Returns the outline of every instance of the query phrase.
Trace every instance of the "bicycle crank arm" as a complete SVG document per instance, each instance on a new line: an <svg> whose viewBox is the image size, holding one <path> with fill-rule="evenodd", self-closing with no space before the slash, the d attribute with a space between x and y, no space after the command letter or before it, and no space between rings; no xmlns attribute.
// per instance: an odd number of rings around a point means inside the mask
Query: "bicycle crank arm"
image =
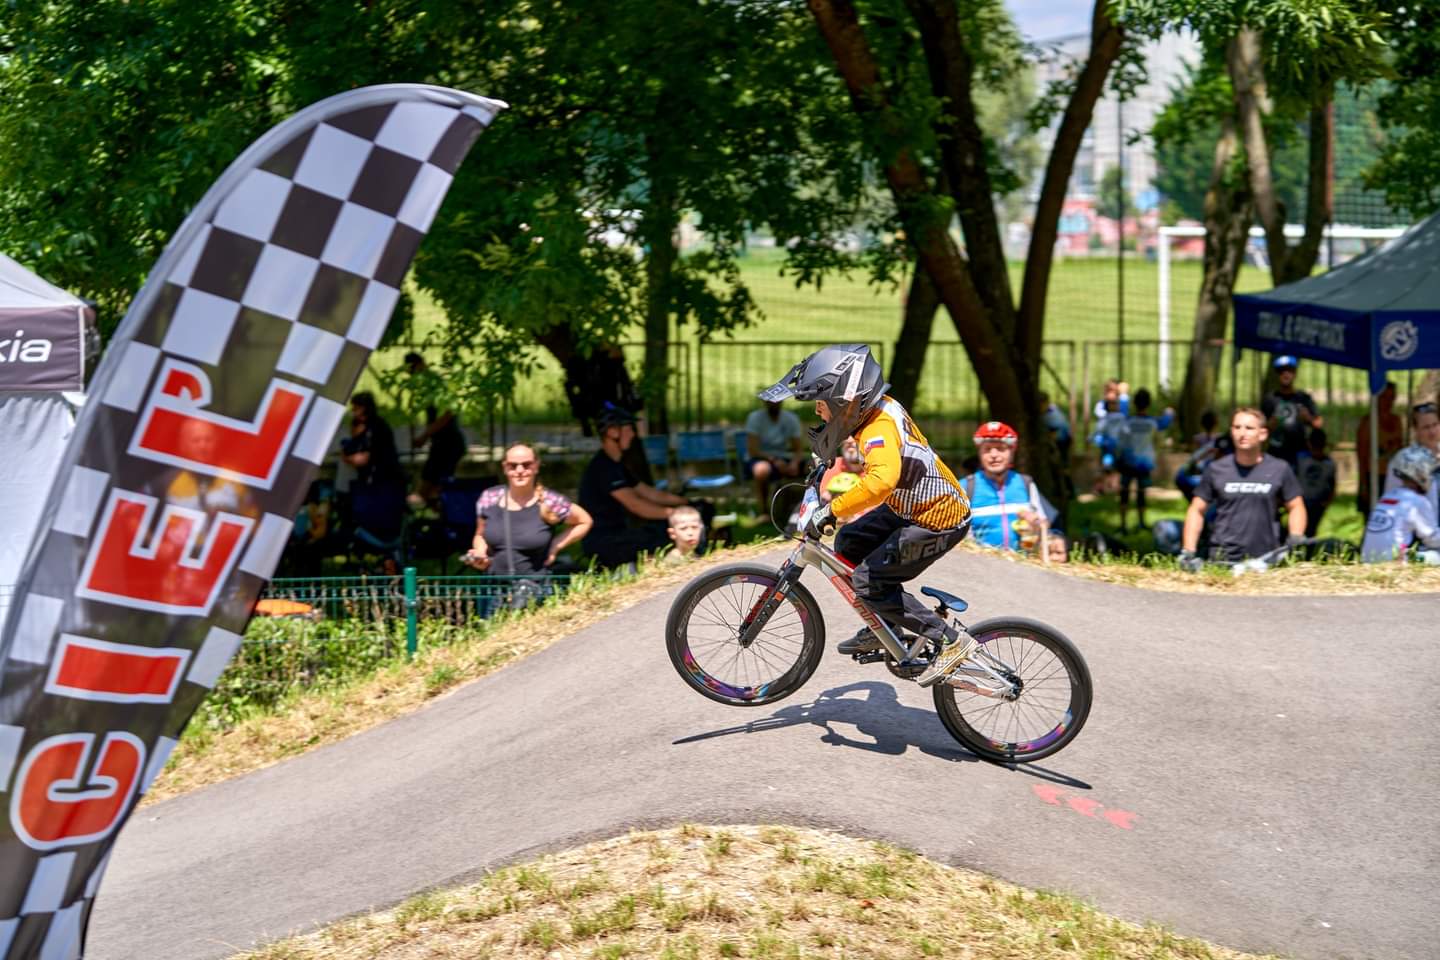
<svg viewBox="0 0 1440 960"><path fill-rule="evenodd" d="M969 679L953 674L944 679L944 683L948 686L982 696L995 699L1012 699L1012 690L1008 688L1003 690L996 689L973 682Z"/></svg>
<svg viewBox="0 0 1440 960"><path fill-rule="evenodd" d="M958 666L943 680L947 685L983 696L1000 699L1014 699L1017 695L1014 684L984 664L971 661Z"/></svg>

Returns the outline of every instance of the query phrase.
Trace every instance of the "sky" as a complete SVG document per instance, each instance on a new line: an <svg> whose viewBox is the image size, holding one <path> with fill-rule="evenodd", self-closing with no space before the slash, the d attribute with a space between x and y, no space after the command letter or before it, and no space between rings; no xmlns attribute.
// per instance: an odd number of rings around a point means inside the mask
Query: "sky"
<svg viewBox="0 0 1440 960"><path fill-rule="evenodd" d="M1070 34L1088 33L1094 5L1093 0L1005 0L1005 4L1026 39L1043 41Z"/></svg>

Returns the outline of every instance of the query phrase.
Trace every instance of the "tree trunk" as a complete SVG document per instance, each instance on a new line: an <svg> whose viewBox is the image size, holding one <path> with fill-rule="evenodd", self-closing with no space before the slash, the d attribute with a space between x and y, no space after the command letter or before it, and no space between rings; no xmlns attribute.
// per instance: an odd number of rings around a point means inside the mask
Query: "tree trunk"
<svg viewBox="0 0 1440 960"><path fill-rule="evenodd" d="M923 268L929 273L938 295L954 323L995 415L1024 424L1026 407L1016 369L1016 358L997 330L972 281L965 259L948 231L948 209L933 192L911 150L902 146L887 158L884 171L900 215ZM876 142L901 141L902 121L894 115L879 79L879 72L851 0L808 0L808 5L849 92L856 113L874 129Z"/></svg>
<svg viewBox="0 0 1440 960"><path fill-rule="evenodd" d="M1016 320L1015 344L1022 357L1023 392L1027 402L1023 433L1026 463L1041 484L1055 474L1050 467L1055 451L1042 420L1043 411L1038 402L1040 361L1043 348L1045 315L1059 220L1075 161L1110 70L1121 52L1124 33L1108 16L1108 0L1096 0L1093 8L1089 55L1077 79L1055 136L1034 216ZM1064 485L1057 489L1046 489L1047 494L1061 498L1056 505L1065 510Z"/></svg>
<svg viewBox="0 0 1440 960"><path fill-rule="evenodd" d="M646 250L645 368L639 386L645 405L649 433L664 434L669 432L667 401L669 374L668 342L672 301L671 279L678 256L675 234L679 223L678 205L673 186L664 174L658 148L651 137L646 137L646 143L649 160L650 194L645 204L639 231Z"/></svg>
<svg viewBox="0 0 1440 960"><path fill-rule="evenodd" d="M1273 285L1277 286L1309 276L1317 260L1324 228L1331 218L1328 160L1333 131L1327 106L1333 97L1333 87L1320 88L1311 106L1305 232L1299 244L1292 249L1284 234L1287 212L1275 193L1265 123L1273 111L1265 75L1261 37L1255 29L1242 27L1227 49L1227 65L1244 145L1255 212L1265 232Z"/></svg>
<svg viewBox="0 0 1440 960"><path fill-rule="evenodd" d="M941 171L939 191L954 198L964 240L969 269L980 298L990 313L992 321L1007 339L1015 340L1015 309L1001 233L995 211L984 136L980 128L972 94L973 61L959 31L959 17L953 0L907 0L907 6L917 23L925 51L932 92L948 105L939 132Z"/></svg>
<svg viewBox="0 0 1440 960"><path fill-rule="evenodd" d="M1331 87L1316 96L1310 110L1308 172L1305 231L1300 243L1287 253L1285 283L1308 277L1313 270L1319 254L1325 227L1333 219L1333 194L1330 188L1330 152L1334 134L1332 113L1333 91Z"/></svg>
<svg viewBox="0 0 1440 960"><path fill-rule="evenodd" d="M1077 80L1058 129L1048 161L1035 214L1022 285L1016 342L1027 355L1036 358L1036 369L1043 342L1043 327L1059 220L1075 160L1093 116L1094 107L1103 92L1105 79L1123 47L1123 31L1109 19L1107 0L1096 0L1093 12L1089 57Z"/></svg>
<svg viewBox="0 0 1440 960"><path fill-rule="evenodd" d="M1205 222L1204 275L1196 309L1192 347L1179 410L1184 433L1189 436L1198 431L1201 414L1213 404L1223 350L1220 344L1226 337L1229 315L1239 270L1242 264L1254 207L1249 180L1232 169L1241 148L1234 120L1227 117L1216 145L1210 183L1205 199Z"/></svg>
<svg viewBox="0 0 1440 960"><path fill-rule="evenodd" d="M926 271L918 266L913 271L911 284L905 300L900 334L896 342L889 379L892 395L906 407L913 409L916 401L924 362L931 337L935 315L940 305L938 294Z"/></svg>
<svg viewBox="0 0 1440 960"><path fill-rule="evenodd" d="M902 147L886 156L885 173L909 237L964 345L990 406L990 415L1019 427L1025 441L1023 463L1044 484L1052 475L1053 444L1048 440L1038 399L1038 376L1043 338L1045 298L1065 186L1106 77L1121 48L1122 32L1108 19L1107 0L1096 0L1091 52L1067 107L1048 166L1029 255L1019 316L1015 311L985 166L985 155L970 89L973 62L959 37L953 0L906 0L924 39L932 89L947 101L949 120L941 124L942 165L965 231L968 262L949 234L949 208L928 181L911 151ZM856 113L870 126L875 143L904 143L904 126L891 107L851 0L807 0L808 6L846 84Z"/></svg>

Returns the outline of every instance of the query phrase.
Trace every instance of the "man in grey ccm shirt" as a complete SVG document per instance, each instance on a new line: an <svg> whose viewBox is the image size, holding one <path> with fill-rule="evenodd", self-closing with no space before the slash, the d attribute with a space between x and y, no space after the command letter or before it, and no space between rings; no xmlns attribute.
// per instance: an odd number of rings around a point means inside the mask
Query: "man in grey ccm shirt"
<svg viewBox="0 0 1440 960"><path fill-rule="evenodd" d="M1263 555L1282 545L1277 511L1284 506L1289 536L1282 542L1292 544L1303 540L1307 517L1300 485L1289 464L1278 457L1264 454L1269 435L1264 414L1252 408L1239 408L1232 417L1231 434L1235 452L1211 462L1206 468L1188 508L1183 531L1181 567L1192 572L1201 568L1202 560L1195 555L1210 503L1217 505L1210 537L1209 560L1228 563Z"/></svg>

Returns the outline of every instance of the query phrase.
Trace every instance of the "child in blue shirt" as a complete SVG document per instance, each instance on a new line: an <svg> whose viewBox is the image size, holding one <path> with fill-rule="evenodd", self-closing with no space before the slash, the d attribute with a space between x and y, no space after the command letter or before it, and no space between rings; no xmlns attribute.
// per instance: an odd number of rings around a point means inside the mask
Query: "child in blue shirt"
<svg viewBox="0 0 1440 960"><path fill-rule="evenodd" d="M1133 414L1125 420L1119 436L1120 502L1121 534L1126 532L1129 501L1129 491L1132 481L1135 485L1137 510L1140 528L1145 528L1146 491L1151 484L1151 477L1156 464L1155 438L1158 433L1168 428L1173 421L1174 411L1169 407L1160 418L1149 415L1148 410L1152 399L1148 389L1140 388L1132 399Z"/></svg>

